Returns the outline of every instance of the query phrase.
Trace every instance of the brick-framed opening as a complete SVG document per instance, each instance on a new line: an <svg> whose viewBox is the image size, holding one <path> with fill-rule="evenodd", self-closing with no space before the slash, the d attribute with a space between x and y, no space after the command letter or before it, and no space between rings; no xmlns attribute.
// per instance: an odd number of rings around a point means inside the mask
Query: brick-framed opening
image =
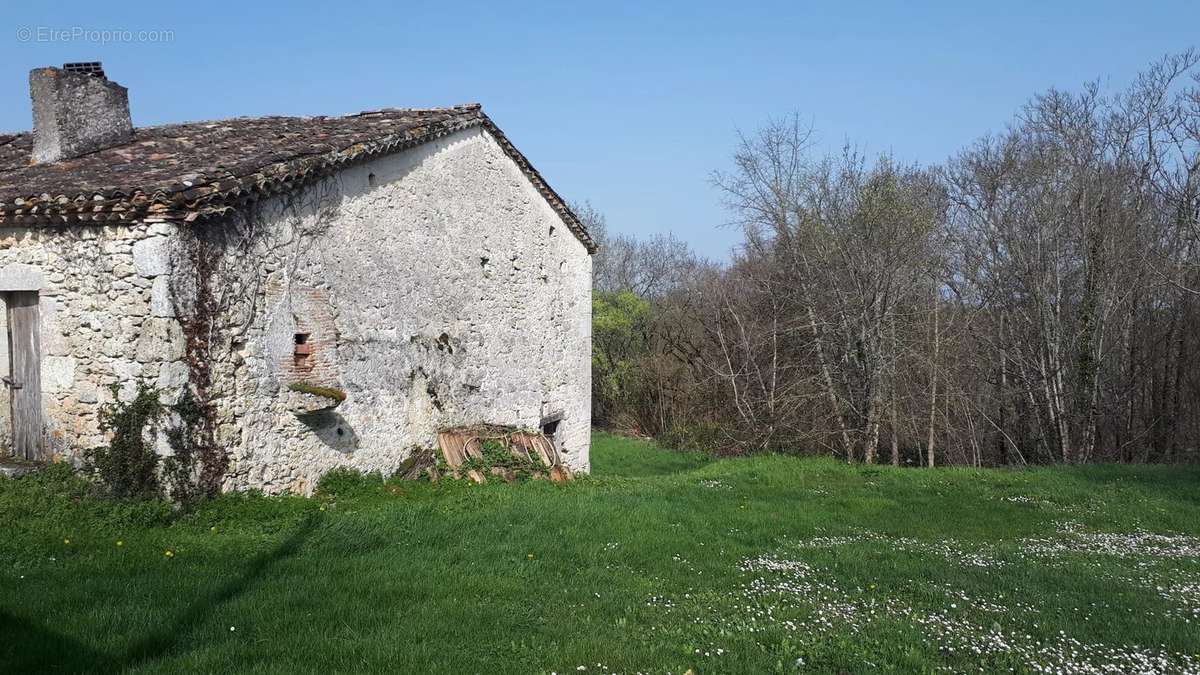
<svg viewBox="0 0 1200 675"><path fill-rule="evenodd" d="M337 363L338 336L328 290L295 284L285 284L278 280L270 280L267 289L268 305L280 308L279 321L271 330L272 358L281 385L285 387L291 384L302 382L320 386L338 387L340 380Z"/></svg>

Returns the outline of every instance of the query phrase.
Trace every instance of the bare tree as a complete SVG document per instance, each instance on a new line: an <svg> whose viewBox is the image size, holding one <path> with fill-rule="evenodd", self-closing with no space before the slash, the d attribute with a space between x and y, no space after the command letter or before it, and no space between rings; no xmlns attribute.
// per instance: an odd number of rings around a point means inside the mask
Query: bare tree
<svg viewBox="0 0 1200 675"><path fill-rule="evenodd" d="M1039 462L1200 460L1200 372L1192 356L1200 346L1200 56L1191 51L1156 62L1125 91L1110 93L1093 83L1076 92L1050 91L1032 98L1003 133L982 138L936 169L900 165L889 157L869 158L850 148L830 157L813 154L810 129L794 115L741 138L730 170L713 177L743 233L743 244L725 266L702 261L669 235L645 241L607 233L602 217L587 205L578 208L604 246L594 265L599 293L626 293L646 301L645 335L629 373L639 379L619 403L640 428L687 436L724 451L776 450L831 453L849 461L973 465Z"/></svg>

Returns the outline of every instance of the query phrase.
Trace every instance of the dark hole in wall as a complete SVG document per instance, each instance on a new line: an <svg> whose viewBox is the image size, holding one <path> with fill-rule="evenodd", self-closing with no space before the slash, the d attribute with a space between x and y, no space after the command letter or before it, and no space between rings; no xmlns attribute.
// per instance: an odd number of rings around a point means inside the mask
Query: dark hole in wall
<svg viewBox="0 0 1200 675"><path fill-rule="evenodd" d="M311 334L306 332L298 332L294 334L294 365L297 369L304 370L310 370L313 366L313 346L310 340Z"/></svg>
<svg viewBox="0 0 1200 675"><path fill-rule="evenodd" d="M555 420L542 424L541 429L544 435L551 439L556 448L560 446L558 436L559 420Z"/></svg>
<svg viewBox="0 0 1200 675"><path fill-rule="evenodd" d="M373 173L368 173L368 186L374 188L377 184L377 176Z"/></svg>
<svg viewBox="0 0 1200 675"><path fill-rule="evenodd" d="M542 434L546 436L560 452L566 452L562 444L559 434L560 424L563 418L563 412L557 412L553 414L545 416L541 419L540 426Z"/></svg>

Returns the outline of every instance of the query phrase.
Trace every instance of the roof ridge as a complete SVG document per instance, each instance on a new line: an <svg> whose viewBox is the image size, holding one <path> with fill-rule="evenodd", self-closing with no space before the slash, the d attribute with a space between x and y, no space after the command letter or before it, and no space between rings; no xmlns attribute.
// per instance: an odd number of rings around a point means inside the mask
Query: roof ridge
<svg viewBox="0 0 1200 675"><path fill-rule="evenodd" d="M412 108L394 107L387 107L337 115L292 115L282 114L260 115L243 115L228 117L178 121L134 127L133 132L165 129L175 127L247 120L295 119L300 120L325 120L340 119L386 113L403 113L407 112L424 113L431 113L453 111L473 111L482 109L481 103L466 103L447 107ZM20 130L9 132L0 131L0 147L17 138L30 135L32 130Z"/></svg>
<svg viewBox="0 0 1200 675"><path fill-rule="evenodd" d="M371 109L339 116L322 116L331 118L346 117L355 117L388 113L403 113L407 112L428 113L455 111L477 111L482 109L481 103L467 103L446 107L420 108L404 108L388 107L376 109Z"/></svg>

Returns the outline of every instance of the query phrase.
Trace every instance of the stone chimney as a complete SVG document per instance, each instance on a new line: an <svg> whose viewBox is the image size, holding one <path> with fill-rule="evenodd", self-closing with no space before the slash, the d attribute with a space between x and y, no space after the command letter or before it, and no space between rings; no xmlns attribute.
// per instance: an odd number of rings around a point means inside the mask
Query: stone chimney
<svg viewBox="0 0 1200 675"><path fill-rule="evenodd" d="M62 69L50 67L35 69L30 72L30 92L33 105L34 163L48 163L80 156L87 153L127 142L132 138L132 127L126 88L108 80L98 62L65 64Z"/></svg>

